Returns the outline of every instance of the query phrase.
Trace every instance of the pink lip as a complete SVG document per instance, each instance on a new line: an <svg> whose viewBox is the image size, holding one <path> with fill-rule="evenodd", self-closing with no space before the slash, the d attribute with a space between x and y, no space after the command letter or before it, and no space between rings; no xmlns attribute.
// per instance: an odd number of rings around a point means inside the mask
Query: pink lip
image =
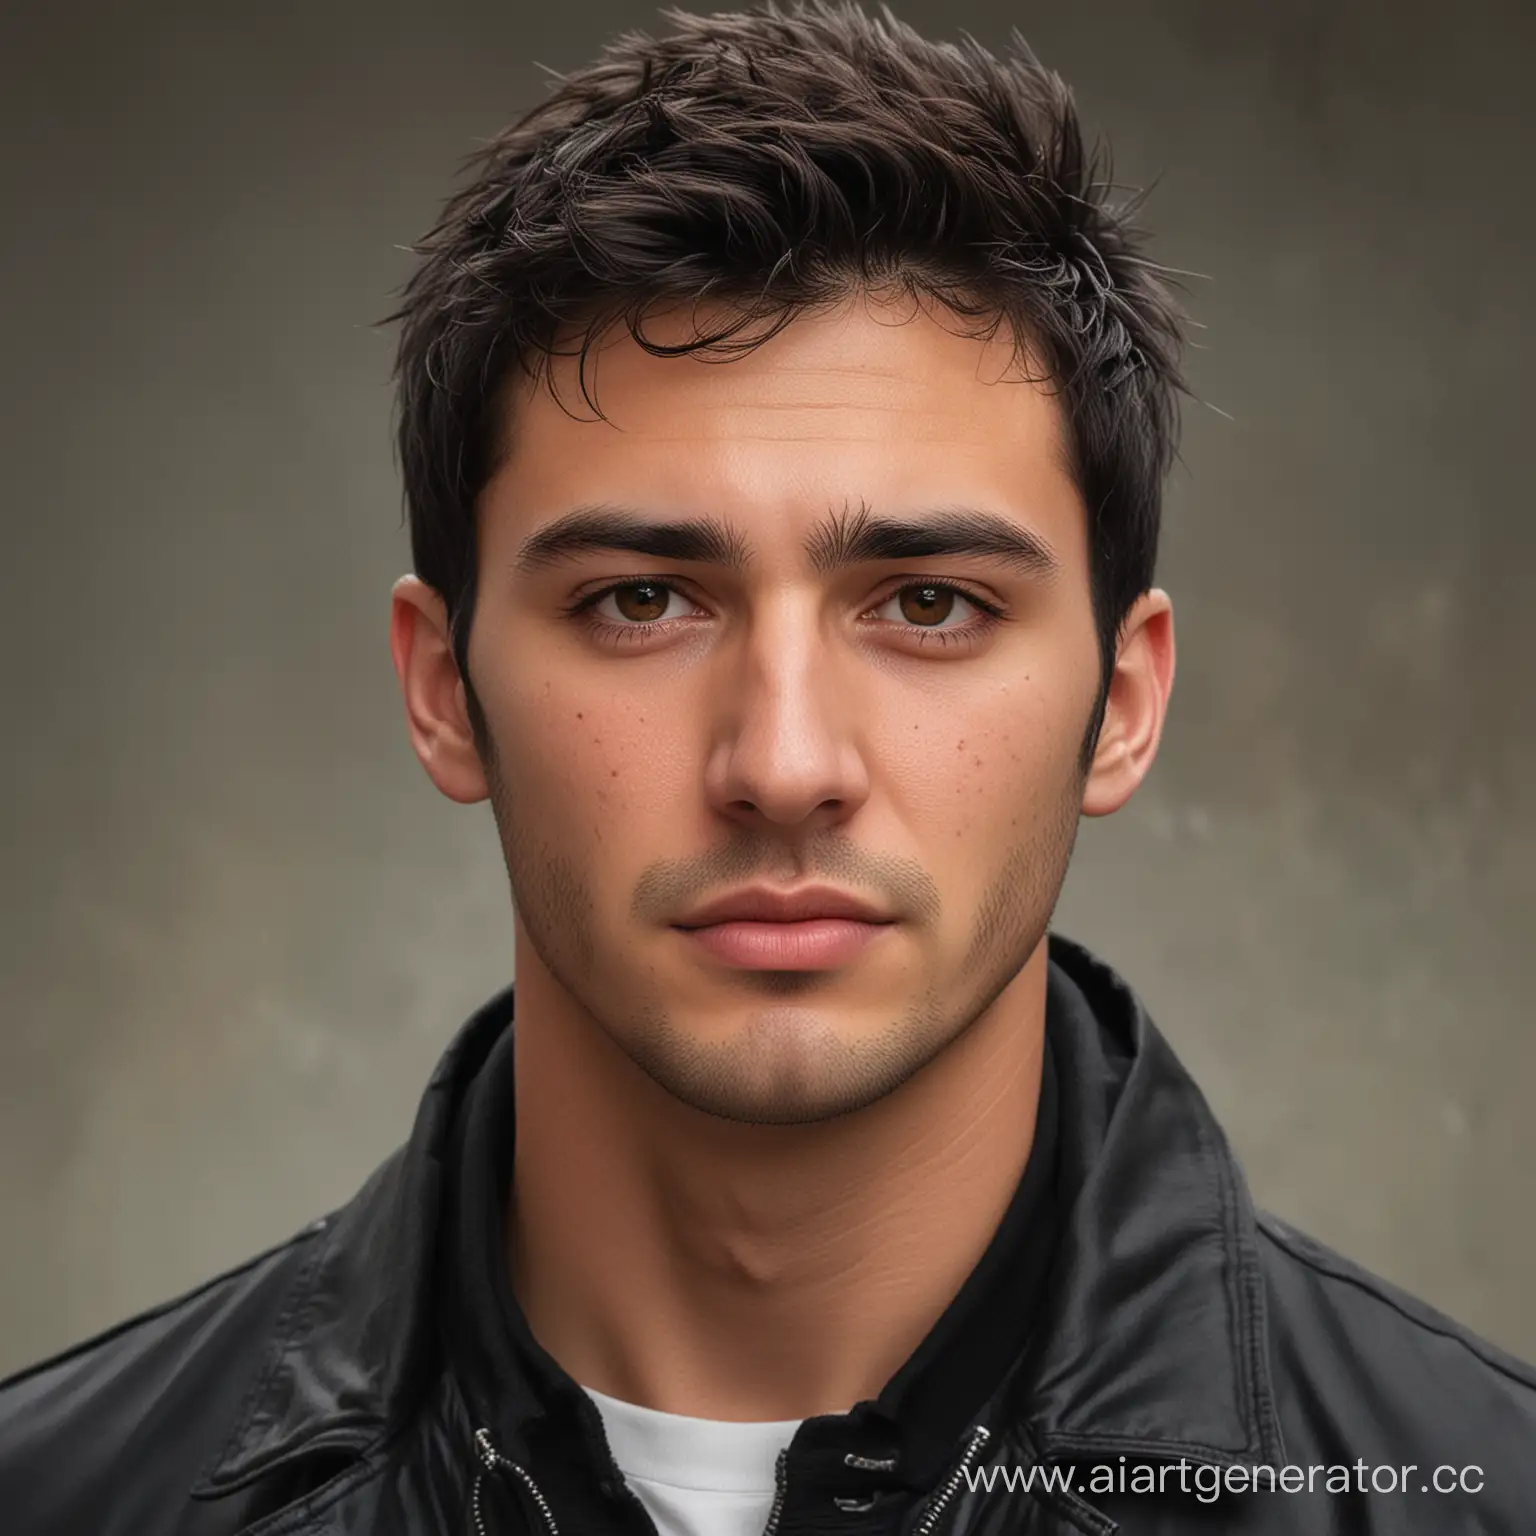
<svg viewBox="0 0 1536 1536"><path fill-rule="evenodd" d="M830 969L848 963L891 924L835 917L818 917L797 921L728 921L679 930L723 963L742 969L805 971Z"/></svg>
<svg viewBox="0 0 1536 1536"><path fill-rule="evenodd" d="M690 929L735 922L789 924L819 919L843 919L866 924L882 924L892 921L892 914L857 896L826 886L809 886L792 890L758 886L730 892L702 905L674 923L681 928Z"/></svg>

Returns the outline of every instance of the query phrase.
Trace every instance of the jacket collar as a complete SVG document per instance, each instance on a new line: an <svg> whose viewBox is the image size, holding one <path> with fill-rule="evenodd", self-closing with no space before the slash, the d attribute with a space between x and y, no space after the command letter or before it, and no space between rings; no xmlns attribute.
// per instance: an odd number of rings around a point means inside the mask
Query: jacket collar
<svg viewBox="0 0 1536 1536"><path fill-rule="evenodd" d="M1011 1401L1042 1457L1084 1460L1115 1453L1280 1465L1284 1460L1271 1380L1253 1212L1243 1179L1209 1107L1127 985L1085 948L1052 934L1048 1018L1061 1075L1062 1185L1069 1207L1034 1347L1019 1368ZM469 1082L512 1017L512 989L507 987L470 1017L440 1062L421 1101L411 1138L324 1227L292 1290L245 1409L197 1490L205 1496L231 1491L310 1451L365 1453L409 1420L441 1362L434 1303L444 1175L456 1112Z"/></svg>
<svg viewBox="0 0 1536 1536"><path fill-rule="evenodd" d="M1270 1369L1264 1285L1257 1252L1255 1218L1242 1173L1204 1097L1124 980L1082 946L1053 934L1047 1017L1062 1070L1063 1177L1072 1193L1033 1358L1021 1363L1018 1405L1039 1453L1051 1460L1095 1459L1121 1454L1249 1465L1285 1463Z"/></svg>
<svg viewBox="0 0 1536 1536"><path fill-rule="evenodd" d="M418 1109L410 1140L380 1166L348 1204L322 1222L312 1252L296 1278L244 1408L224 1447L193 1491L208 1497L243 1487L280 1465L315 1451L365 1453L409 1420L440 1363L434 1301L444 1180L458 1107L479 1066L513 1018L513 992L508 986L480 1007L463 1026L436 1067Z"/></svg>

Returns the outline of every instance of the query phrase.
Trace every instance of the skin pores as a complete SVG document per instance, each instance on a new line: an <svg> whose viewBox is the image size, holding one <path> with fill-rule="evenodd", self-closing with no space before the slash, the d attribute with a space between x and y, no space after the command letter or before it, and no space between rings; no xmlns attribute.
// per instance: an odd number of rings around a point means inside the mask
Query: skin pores
<svg viewBox="0 0 1536 1536"><path fill-rule="evenodd" d="M624 335L597 353L593 381L605 421L585 411L568 361L553 376L570 415L540 385L508 400L508 450L479 502L479 580L468 658L485 730L476 740L441 597L413 576L396 583L390 636L415 750L439 789L460 802L491 798L516 900L515 1153L506 1238L511 1285L536 1336L576 1380L634 1403L702 1418L780 1420L843 1410L889 1381L975 1267L1015 1189L1034 1136L1046 1006L1046 924L1067 866L1078 814L1105 815L1130 797L1155 757L1175 663L1167 595L1148 591L1126 615L1090 767L1079 759L1099 680L1082 503L1066 470L1057 401L1010 370L1012 345L963 338L932 313L858 298L794 321L757 351L726 361L653 357ZM794 939L785 924L708 943L685 928L703 905L748 886L795 893L813 886L859 902L882 923ZM686 340L687 320L646 328L653 341Z"/></svg>
<svg viewBox="0 0 1536 1536"><path fill-rule="evenodd" d="M796 320L756 351L730 360L652 356L622 332L597 352L588 374L606 421L584 408L569 360L553 368L561 405L544 387L525 387L512 399L508 450L479 502L479 579L468 667L489 733L487 779L519 914L518 991L599 1031L670 1097L727 1120L785 1124L843 1115L891 1094L986 1013L1010 1007L1010 989L1039 946L1064 876L1086 790L1078 759L1099 682L1082 501L1068 472L1057 400L1013 370L1011 341L967 338L928 309L857 299ZM812 883L858 895L889 920L848 956L820 969L746 969L723 962L677 924L708 898L744 886L801 887ZM598 548L528 563L529 540L578 509L620 510L638 522L714 524L723 548L702 559ZM1045 556L1032 563L991 550L842 561L861 524L884 518L921 526L937 515L981 515L1022 531Z"/></svg>

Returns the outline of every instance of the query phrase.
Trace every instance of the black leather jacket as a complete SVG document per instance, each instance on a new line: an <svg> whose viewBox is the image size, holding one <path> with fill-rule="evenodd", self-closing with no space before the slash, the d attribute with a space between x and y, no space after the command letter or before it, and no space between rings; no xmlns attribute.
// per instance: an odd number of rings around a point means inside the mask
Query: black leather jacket
<svg viewBox="0 0 1536 1536"><path fill-rule="evenodd" d="M1062 1153L1074 1192L1033 1341L931 1486L890 1504L889 1530L917 1536L999 1536L1002 1532L1145 1536L1214 1530L1303 1536L1536 1532L1536 1373L1275 1219L1254 1213L1240 1172L1204 1100L1127 986L1083 949L1053 935L1051 986L1076 1021L1051 1038L1072 1109L1062 1117ZM510 991L491 1001L464 1027L428 1085L412 1137L345 1208L242 1267L0 1385L0 1531L6 1536L260 1536L476 1532L489 1536L574 1536L511 1447L484 1433L440 1345L438 1258L446 1143L466 1081L511 1018Z"/></svg>

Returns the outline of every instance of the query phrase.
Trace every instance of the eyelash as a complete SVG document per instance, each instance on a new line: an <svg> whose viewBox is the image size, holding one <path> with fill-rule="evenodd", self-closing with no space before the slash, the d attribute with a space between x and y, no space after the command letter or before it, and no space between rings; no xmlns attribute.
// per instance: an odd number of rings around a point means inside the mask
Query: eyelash
<svg viewBox="0 0 1536 1536"><path fill-rule="evenodd" d="M955 593L978 610L980 619L961 628L941 629L917 625L898 626L919 637L919 644L946 647L972 644L1004 619L1003 609L958 582L918 579L908 580L891 589L873 607L880 607L905 591L926 588ZM595 616L595 609L605 598L616 592L639 586L655 586L686 597L678 583L660 578L637 576L623 581L615 582L578 599L563 610L564 614L579 621L592 633L610 643L618 644L633 643L626 637L638 637L684 620L659 620L626 624L615 624Z"/></svg>

